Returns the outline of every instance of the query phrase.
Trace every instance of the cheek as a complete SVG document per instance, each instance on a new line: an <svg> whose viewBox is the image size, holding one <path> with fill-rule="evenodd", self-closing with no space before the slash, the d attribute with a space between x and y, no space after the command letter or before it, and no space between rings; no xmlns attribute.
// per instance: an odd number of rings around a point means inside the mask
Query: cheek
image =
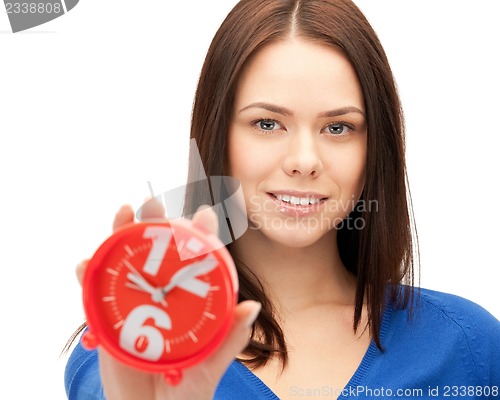
<svg viewBox="0 0 500 400"><path fill-rule="evenodd" d="M328 172L333 179L338 185L340 190L340 194L348 197L360 195L365 181L366 159L366 147L362 141L357 146L353 146L349 148L339 149L332 154L329 161Z"/></svg>
<svg viewBox="0 0 500 400"><path fill-rule="evenodd" d="M243 135L231 134L229 138L229 163L228 168L231 176L239 180L244 188L250 184L258 182L265 179L276 166L274 161L276 157L268 146L258 145L254 140L250 140Z"/></svg>

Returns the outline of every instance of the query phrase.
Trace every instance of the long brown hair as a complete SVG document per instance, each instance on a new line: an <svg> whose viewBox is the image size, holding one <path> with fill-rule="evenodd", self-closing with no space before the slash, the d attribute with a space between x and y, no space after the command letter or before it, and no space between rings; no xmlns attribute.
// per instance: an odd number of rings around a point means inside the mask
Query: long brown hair
<svg viewBox="0 0 500 400"><path fill-rule="evenodd" d="M226 17L216 34L208 51L198 83L192 115L191 138L195 139L207 176L223 176L227 160L227 136L238 81L243 69L254 54L270 42L286 39L292 35L340 49L350 62L357 74L364 97L368 132L367 147L366 181L360 200L347 218L363 218L364 229L349 229L347 224L339 229L337 241L341 258L346 267L357 276L357 284L353 325L354 332L359 328L364 301L368 310L368 326L373 339L381 350L380 329L387 292L391 302L399 307L406 307L411 300L415 260L418 256L418 241L414 224L405 163L404 128L403 114L393 75L385 53L374 31L360 10L349 0L241 0ZM255 323L251 341L246 350L248 357L244 362L255 367L263 366L274 354L280 358L284 367L288 361L286 343L280 326L275 318L271 302L258 278L232 254L238 269L240 284L240 300L253 299L262 302L262 310ZM187 190L185 204L185 215L191 215L199 205L210 203L210 199L194 190ZM199 172L191 162L189 173L191 183L195 181ZM377 204L376 213L360 204Z"/></svg>

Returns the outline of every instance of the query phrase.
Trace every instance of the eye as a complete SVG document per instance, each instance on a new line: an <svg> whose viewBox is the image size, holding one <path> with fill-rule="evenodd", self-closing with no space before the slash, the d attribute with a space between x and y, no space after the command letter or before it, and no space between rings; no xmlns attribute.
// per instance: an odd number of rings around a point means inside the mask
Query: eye
<svg viewBox="0 0 500 400"><path fill-rule="evenodd" d="M341 122L337 123L333 123L328 125L324 128L329 134L336 136L342 136L346 135L354 129L351 125Z"/></svg>
<svg viewBox="0 0 500 400"><path fill-rule="evenodd" d="M271 119L261 119L259 120L253 122L253 123L256 128L262 131L266 131L270 132L271 131L283 129L283 128L279 122L275 120Z"/></svg>

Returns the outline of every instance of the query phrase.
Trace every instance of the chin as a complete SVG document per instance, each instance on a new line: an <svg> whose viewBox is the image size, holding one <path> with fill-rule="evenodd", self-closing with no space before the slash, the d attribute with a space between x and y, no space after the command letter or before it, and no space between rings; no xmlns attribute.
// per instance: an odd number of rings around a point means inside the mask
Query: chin
<svg viewBox="0 0 500 400"><path fill-rule="evenodd" d="M288 248L295 249L307 248L314 245L326 236L331 236L328 231L300 229L275 229L271 230L261 229L259 231L266 241Z"/></svg>

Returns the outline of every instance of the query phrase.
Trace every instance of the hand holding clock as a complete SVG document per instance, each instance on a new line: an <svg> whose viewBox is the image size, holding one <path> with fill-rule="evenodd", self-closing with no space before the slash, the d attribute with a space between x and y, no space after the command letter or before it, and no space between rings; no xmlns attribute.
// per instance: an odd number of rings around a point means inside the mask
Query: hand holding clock
<svg viewBox="0 0 500 400"><path fill-rule="evenodd" d="M176 386L166 384L163 373L147 373L125 365L109 354L102 346L98 347L101 378L107 400L118 399L122 400L135 399L192 399L207 400L212 399L219 381L230 363L247 345L251 326L260 311L260 304L252 301L246 301L237 305L234 311L234 319L227 337L217 350L200 363L185 370L182 381ZM127 275L130 285L150 295L159 306L166 306L169 294L175 288L189 292L196 296L205 296L209 287L197 277L210 271L215 265L209 254L201 260L192 263L176 272L165 286L154 287L137 271L129 270ZM210 208L196 212L192 223L209 234L217 232L217 221L214 213ZM113 225L114 231L134 222L134 211L128 206L124 206L117 212ZM163 217L163 207L158 203L151 200L143 210L143 219L149 218L157 220ZM88 261L84 261L77 268L77 275L81 284Z"/></svg>

